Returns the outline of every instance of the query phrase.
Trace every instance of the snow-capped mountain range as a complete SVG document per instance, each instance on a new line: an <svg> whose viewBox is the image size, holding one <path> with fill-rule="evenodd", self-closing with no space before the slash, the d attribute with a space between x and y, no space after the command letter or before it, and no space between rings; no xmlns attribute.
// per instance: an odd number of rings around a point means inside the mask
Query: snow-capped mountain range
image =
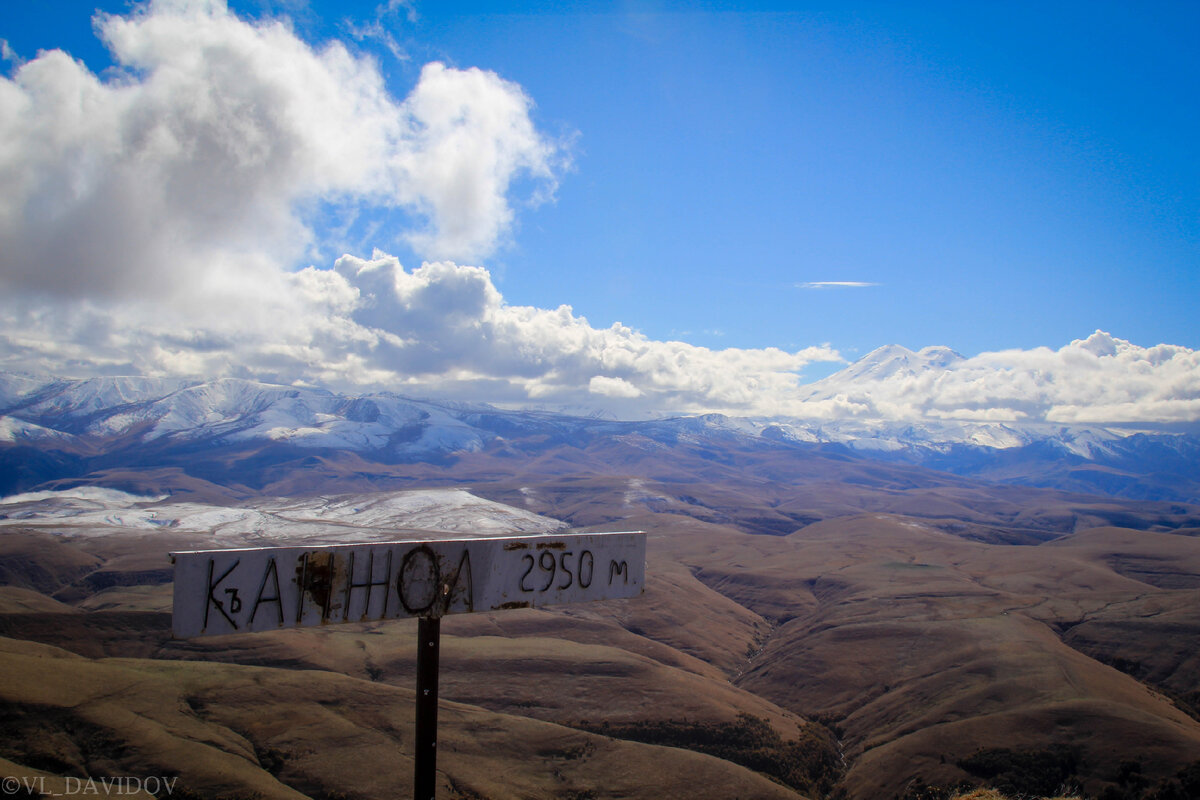
<svg viewBox="0 0 1200 800"><path fill-rule="evenodd" d="M290 442L302 446L363 451L390 450L417 454L477 449L483 442L478 432L458 418L452 408L386 394L348 396L317 389L279 386L237 379L222 379L199 384L170 379L110 377L72 381L50 380L42 382L28 377L1 375L0 390L0 442L49 440L80 445L132 436L141 442L210 440L232 443L258 440Z"/></svg>
<svg viewBox="0 0 1200 800"><path fill-rule="evenodd" d="M1013 421L748 418L708 415L630 422L415 399L385 392L342 394L316 388L282 386L228 378L205 382L143 377L109 377L74 380L0 373L0 495L36 488L42 480L79 477L102 463L106 469L144 463L138 453L270 446L309 451L355 453L373 462L420 464L520 443L525 456L559 446L576 447L605 438L633 437L669 448L685 442L713 447L784 448L800 456L817 448L837 448L856 456L924 466L965 475L1157 499L1193 500L1199 497L1200 439L1195 432ZM814 401L865 393L873 382L945 369L962 357L947 348L908 349L889 345L808 388Z"/></svg>

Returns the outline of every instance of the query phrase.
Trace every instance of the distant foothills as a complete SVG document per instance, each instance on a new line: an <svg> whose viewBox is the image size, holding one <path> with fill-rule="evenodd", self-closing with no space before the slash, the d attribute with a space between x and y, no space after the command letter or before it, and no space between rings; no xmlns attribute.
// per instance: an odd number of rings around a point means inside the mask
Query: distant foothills
<svg viewBox="0 0 1200 800"><path fill-rule="evenodd" d="M734 464L739 459L781 465L808 459L844 459L914 467L976 479L1132 499L1200 503L1200 437L1195 426L1111 425L933 419L918 421L737 417L715 414L628 421L542 410L507 410L486 405L413 398L387 392L353 394L227 378L204 382L170 378L114 377L71 379L0 372L0 496L41 488L88 484L159 491L202 490L244 495L317 491L320 475L350 491L399 488L429 481L476 481L530 471L549 476L556 470L664 478L663 461L691 455L703 462ZM945 354L882 348L828 380L833 386L869 372L894 372L913 361L945 359Z"/></svg>

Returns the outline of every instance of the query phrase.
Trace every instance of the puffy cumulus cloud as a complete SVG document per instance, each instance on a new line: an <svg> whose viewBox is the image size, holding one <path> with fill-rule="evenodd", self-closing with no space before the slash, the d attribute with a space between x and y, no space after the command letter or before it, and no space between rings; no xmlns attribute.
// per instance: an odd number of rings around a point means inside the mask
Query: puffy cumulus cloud
<svg viewBox="0 0 1200 800"><path fill-rule="evenodd" d="M531 102L520 88L489 72L427 64L411 94L401 102L390 95L376 64L335 42L317 49L299 39L283 21L246 22L231 14L220 0L158 0L126 16L100 15L95 26L120 69L104 80L62 51L43 52L0 81L0 286L8 293L118 299L151 295L211 302L238 295L278 293L286 270L303 263L317 241L314 208L337 208L350 217L361 207L398 209L416 221L406 235L424 252L438 257L475 259L501 244L514 220L507 197L514 178L530 175L543 193L553 190L563 151L538 133L530 118Z"/></svg>
<svg viewBox="0 0 1200 800"><path fill-rule="evenodd" d="M599 410L630 418L672 413L707 412L810 419L1011 421L1057 423L1136 423L1200 421L1200 352L1179 346L1142 347L1100 332L1057 349L1008 350L964 358L940 347L914 353L893 345L816 384L802 385L798 374L811 362L841 360L836 352L822 346L789 353L775 348L712 350L675 341L656 341L622 324L597 329L567 306L545 309L507 304L486 269L439 261L408 270L394 257L378 252L369 259L345 255L330 269L310 268L285 276L274 296L259 298L259 313L206 314L169 304L76 302L51 306L0 304L0 369L65 374L150 374L209 378L226 375L351 390L370 388L507 405Z"/></svg>
<svg viewBox="0 0 1200 800"><path fill-rule="evenodd" d="M531 101L519 87L487 71L428 64L405 99L391 97L377 65L335 41L315 49L280 20L242 21L219 0L154 0L125 15L99 15L94 22L117 67L103 79L62 51L42 52L0 83L0 367L70 375L132 373L210 377L230 375L284 382L403 389L505 403L614 404L630 415L666 410L755 410L768 398L794 391L805 363L838 357L826 348L711 351L678 342L656 342L623 325L598 330L566 306L551 310L507 305L485 269L453 263L485 255L504 242L515 222L510 197L518 180L539 200L554 191L566 148L540 134L531 120ZM383 208L405 211L409 226L398 231L431 260L410 272L391 256L343 257L330 269L300 267L324 246L330 208L348 217Z"/></svg>
<svg viewBox="0 0 1200 800"><path fill-rule="evenodd" d="M792 353L776 349L715 351L679 342L659 342L621 324L598 330L566 305L552 310L506 304L485 269L444 262L428 262L410 273L393 257L379 254L369 260L344 255L331 273L345 283L334 294L353 292L358 300L345 317L354 338L330 344L331 350L354 353L354 357L394 376L393 383L403 381L425 388L440 387L494 401L604 407L633 415L667 411L725 410L756 413L772 395L792 395L799 384L798 372L811 361L839 359L831 349L815 347Z"/></svg>
<svg viewBox="0 0 1200 800"><path fill-rule="evenodd" d="M1198 352L1174 346L1142 347L1099 333L1056 350L1003 351L962 360L936 348L913 355L905 369L849 370L812 386L801 386L798 374L812 361L841 359L829 347L712 350L674 341L655 341L622 324L597 329L567 306L545 309L507 304L485 269L454 263L480 257L504 242L515 222L510 197L517 182L529 178L537 194L553 193L565 151L533 126L530 100L519 87L489 72L429 64L405 100L391 96L376 65L336 42L314 49L279 20L243 21L216 0L157 0L125 16L100 16L95 24L119 68L103 79L59 50L22 62L5 50L13 71L0 88L0 368L73 376L129 373L207 378L231 376L352 388L380 388L498 403L603 409L623 416L706 411L813 418L1023 420L1063 423L1200 420L1200 368ZM317 230L331 207L351 219L357 211L398 210L412 223L398 231L431 260L409 271L392 256L344 257L331 267L294 270L331 245ZM862 286L857 282L817 282L811 288Z"/></svg>
<svg viewBox="0 0 1200 800"><path fill-rule="evenodd" d="M630 398L640 396L642 391L628 381L620 378L613 378L600 375L596 375L591 378L588 384L588 391L594 394L605 396Z"/></svg>
<svg viewBox="0 0 1200 800"><path fill-rule="evenodd" d="M1076 340L1059 349L1042 348L986 352L971 358L945 359L940 348L905 354L905 368L881 367L834 376L811 386L804 398L802 416L899 420L931 418L983 421L1012 421L1066 423L1111 423L1190 422L1200 420L1200 352L1185 347L1169 345L1141 347L1098 330L1086 339Z"/></svg>
<svg viewBox="0 0 1200 800"><path fill-rule="evenodd" d="M434 62L423 69L420 83L405 102L414 124L395 165L407 191L401 199L425 213L431 225L408 236L418 250L439 258L475 258L489 252L511 227L514 218L506 197L513 177L526 174L542 181L538 199L554 189L557 170L565 165L559 150L536 131L529 117L530 102L517 85L505 82L493 73L476 69L454 70Z"/></svg>
<svg viewBox="0 0 1200 800"><path fill-rule="evenodd" d="M797 394L802 367L816 360L840 360L827 346L790 353L774 348L713 350L673 341L657 341L621 324L598 330L566 305L553 310L507 304L484 268L431 261L410 272L394 257L378 252L371 260L345 255L330 269L309 268L289 275L256 315L183 313L176 307L133 303L97 305L85 301L50 308L6 308L0 315L0 368L71 375L96 373L201 376L231 375L285 383L310 383L345 389L368 387L505 404L588 408L633 417L672 412L723 411L742 414L781 413Z"/></svg>

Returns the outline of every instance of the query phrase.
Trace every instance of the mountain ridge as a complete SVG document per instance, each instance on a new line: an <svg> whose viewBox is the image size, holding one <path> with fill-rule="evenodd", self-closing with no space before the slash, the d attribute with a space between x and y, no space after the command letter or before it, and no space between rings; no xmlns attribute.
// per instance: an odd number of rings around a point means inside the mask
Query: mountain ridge
<svg viewBox="0 0 1200 800"><path fill-rule="evenodd" d="M1150 780L1166 779L1195 758L1195 661L1180 643L1194 639L1200 571L1200 503L1114 498L1115 493L1183 496L1195 457L1187 433L1158 435L1085 426L1000 427L945 420L878 425L704 415L629 422L412 399L386 393L343 394L230 379L174 387L131 379L90 384L10 382L25 394L0 409L0 423L55 436L0 441L0 604L0 648L57 647L75 654L70 667L107 668L101 657L144 658L191 686L216 665L288 668L271 679L312 690L314 681L353 679L373 698L379 685L412 686L412 624L269 632L237 642L179 643L170 639L171 577L166 554L183 549L585 530L645 530L650 540L647 593L638 602L456 618L445 646L455 665L444 679L445 698L505 717L505 742L534 720L618 735L727 731L743 712L774 726L783 740L803 732L805 746L787 751L819 766L798 784L840 786L852 800L901 797L915 778L950 787L970 778L960 765L977 752L1048 752L1066 742L1081 749L1078 781L1094 796L1113 781L1107 762L1114 751L1136 758ZM323 725L284 739L238 724L271 759L243 782L314 771L305 786L345 787L348 779L328 771ZM41 758L77 726L65 717L37 729L14 728L1 744L21 762ZM560 776L560 764L587 765L590 750L540 761L542 751L510 755L503 774ZM168 691L166 706L220 721L245 712L245 693L184 702ZM76 671L41 668L37 680L68 692L81 682ZM106 734L136 766L146 745L125 729ZM281 696L253 719L295 718L294 697ZM35 696L20 693L5 699L34 720ZM460 781L470 772L449 747L444 769ZM2 654L10 671L20 657Z"/></svg>
<svg viewBox="0 0 1200 800"><path fill-rule="evenodd" d="M801 459L820 452L932 469L980 479L1148 500L1200 502L1200 438L1194 426L1138 426L932 419L902 420L759 418L708 414L645 420L618 420L409 397L389 392L340 393L320 388L276 385L232 377L206 382L171 378L111 377L74 380L0 373L0 494L33 489L45 480L81 477L100 468L145 467L147 453L173 453L164 465L198 449L211 458L218 450L296 452L300 460L326 453L353 454L373 464L441 464L488 450L519 460L551 457L556 447L578 452L599 441L627 438L668 448L685 445L716 454L723 449L784 450ZM859 362L867 370L928 369L930 364L961 357L945 348L927 348L917 353L895 346L875 351Z"/></svg>

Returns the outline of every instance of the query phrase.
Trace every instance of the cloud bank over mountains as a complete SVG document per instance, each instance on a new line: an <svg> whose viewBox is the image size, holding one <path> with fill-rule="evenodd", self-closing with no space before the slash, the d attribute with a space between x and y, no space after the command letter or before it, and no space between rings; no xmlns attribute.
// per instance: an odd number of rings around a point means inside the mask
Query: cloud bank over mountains
<svg viewBox="0 0 1200 800"><path fill-rule="evenodd" d="M927 419L1075 423L1192 422L1200 420L1200 352L1179 346L1141 347L1098 330L1086 339L1076 340L1059 349L1041 348L982 353L967 359L943 347L929 347L915 353L896 346L881 348L841 373L812 385L801 397L806 416L841 419L848 418L904 420Z"/></svg>
<svg viewBox="0 0 1200 800"><path fill-rule="evenodd" d="M536 129L532 101L520 87L491 72L428 63L405 99L392 96L375 61L336 42L313 48L281 21L247 22L230 13L221 2L155 2L126 16L100 16L95 23L118 68L100 77L62 51L40 52L0 83L0 369L73 376L128 374L206 378L230 376L343 388L370 387L496 403L602 409L624 417L700 411L821 418L929 418L1120 422L1200 420L1200 354L1178 346L1140 347L1100 333L1061 348L986 353L967 360L938 351L876 353L862 367L811 385L801 383L806 365L843 358L827 344L789 352L777 348L713 350L680 342L652 340L624 324L599 329L565 305L553 310L508 304L480 262L512 239L518 202L550 199L570 160L570 146ZM336 257L348 231L382 213L388 223L373 236L382 246L402 240L429 260L411 269L384 252ZM906 363L867 372L894 356Z"/></svg>

